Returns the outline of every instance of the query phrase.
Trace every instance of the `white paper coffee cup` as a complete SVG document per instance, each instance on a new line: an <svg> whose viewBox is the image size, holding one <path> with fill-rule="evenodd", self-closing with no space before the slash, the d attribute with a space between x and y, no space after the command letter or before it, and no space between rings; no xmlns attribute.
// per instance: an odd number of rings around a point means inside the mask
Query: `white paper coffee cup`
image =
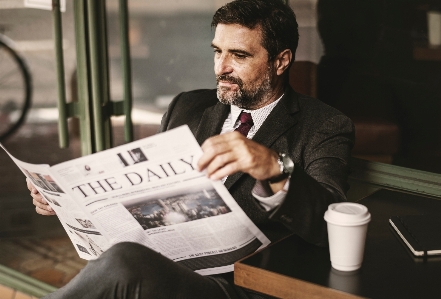
<svg viewBox="0 0 441 299"><path fill-rule="evenodd" d="M327 221L330 256L332 267L341 271L353 271L360 268L363 260L364 251L367 229L371 216L366 207L360 204L345 202L343 203L330 204L323 218Z"/></svg>

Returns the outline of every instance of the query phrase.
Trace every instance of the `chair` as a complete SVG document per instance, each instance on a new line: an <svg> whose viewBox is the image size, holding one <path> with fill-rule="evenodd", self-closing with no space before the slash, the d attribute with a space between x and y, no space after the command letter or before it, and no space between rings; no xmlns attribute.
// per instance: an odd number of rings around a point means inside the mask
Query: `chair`
<svg viewBox="0 0 441 299"><path fill-rule="evenodd" d="M391 164L394 156L399 150L400 146L400 128L396 123L385 119L377 118L363 118L351 113L347 113L354 123L355 127L356 141L352 153L353 156L367 160ZM295 61L290 69L289 80L291 87L299 93L315 97L317 96L317 65L309 61Z"/></svg>

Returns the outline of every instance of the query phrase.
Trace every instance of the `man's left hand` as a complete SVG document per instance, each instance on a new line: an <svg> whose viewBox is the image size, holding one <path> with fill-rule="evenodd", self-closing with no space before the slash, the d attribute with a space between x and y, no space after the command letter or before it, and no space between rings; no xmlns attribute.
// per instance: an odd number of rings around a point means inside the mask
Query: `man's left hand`
<svg viewBox="0 0 441 299"><path fill-rule="evenodd" d="M240 171L248 174L258 180L265 180L269 178L274 177L280 174L280 168L277 162L278 158L278 154L274 151L267 148L253 141L248 139L238 132L232 132L212 137L206 140L202 145L203 154L197 164L199 171L206 169L208 177L212 179L217 180Z"/></svg>

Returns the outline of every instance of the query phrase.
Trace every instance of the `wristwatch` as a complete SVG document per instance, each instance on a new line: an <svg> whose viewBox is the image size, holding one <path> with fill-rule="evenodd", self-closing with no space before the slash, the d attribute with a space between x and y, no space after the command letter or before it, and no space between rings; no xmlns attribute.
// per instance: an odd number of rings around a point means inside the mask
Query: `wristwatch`
<svg viewBox="0 0 441 299"><path fill-rule="evenodd" d="M293 173L294 169L294 165L295 167L293 160L285 153L279 153L277 163L279 164L280 170L280 174L276 176L269 179L267 180L271 183L274 183L279 182L290 176Z"/></svg>

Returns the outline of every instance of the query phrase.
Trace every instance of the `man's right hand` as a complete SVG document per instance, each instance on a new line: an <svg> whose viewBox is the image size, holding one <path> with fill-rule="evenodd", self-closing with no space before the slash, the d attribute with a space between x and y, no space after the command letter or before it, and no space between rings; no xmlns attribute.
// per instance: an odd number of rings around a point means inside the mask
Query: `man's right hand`
<svg viewBox="0 0 441 299"><path fill-rule="evenodd" d="M31 181L27 178L26 180L28 189L29 189L31 193L29 194L31 195L33 199L33 203L36 207L36 211L38 214L45 215L54 215L56 214L54 210L53 210L42 196L34 186Z"/></svg>

